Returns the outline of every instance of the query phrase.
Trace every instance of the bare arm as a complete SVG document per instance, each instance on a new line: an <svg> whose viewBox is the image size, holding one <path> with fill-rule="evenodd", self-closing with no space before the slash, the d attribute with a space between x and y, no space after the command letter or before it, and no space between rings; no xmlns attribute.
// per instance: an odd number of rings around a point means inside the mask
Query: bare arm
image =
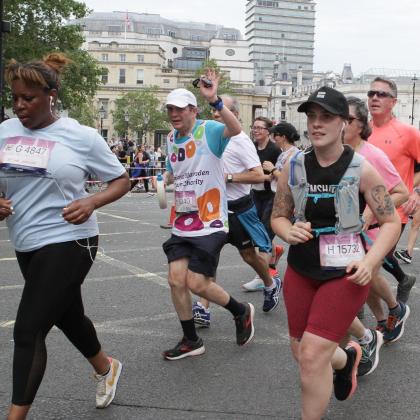
<svg viewBox="0 0 420 420"><path fill-rule="evenodd" d="M257 166L257 167L252 168L247 171L239 173L232 174L233 179L232 177L234 183L249 184L256 184L264 182L264 174L261 166Z"/></svg>
<svg viewBox="0 0 420 420"><path fill-rule="evenodd" d="M288 184L289 170L289 163L287 163L281 172L281 174L278 180L276 194L274 200L271 218L271 225L274 232L282 239L286 242L292 245L305 242L313 238L311 231L311 223L295 222L293 225L290 220L293 215L294 205L292 193Z"/></svg>
<svg viewBox="0 0 420 420"><path fill-rule="evenodd" d="M128 174L124 173L122 176L113 180L108 183L108 187L103 191L97 193L85 198L73 201L73 202L63 209L62 214L63 218L68 222L74 224L80 224L85 222L90 216L94 210L117 200L129 191L130 185Z"/></svg>
<svg viewBox="0 0 420 420"><path fill-rule="evenodd" d="M362 167L360 190L363 194L367 204L372 211L380 226L379 233L375 241L372 246L366 254L362 261L357 262L353 262L346 268L347 274L356 269L355 273L348 277L349 280L361 285L367 284L371 278L372 272L382 261L398 240L400 233L400 220L395 208L394 204L384 184L383 180L375 169L365 160Z"/></svg>
<svg viewBox="0 0 420 420"><path fill-rule="evenodd" d="M206 73L206 78L212 81L212 86L206 87L201 81L199 84L201 94L208 103L212 103L216 102L218 98L217 94L217 90L220 77L213 69L208 69ZM241 125L239 121L236 117L227 107L223 106L223 108L219 112L222 119L225 125L224 133L224 137L231 137L237 135L241 132Z"/></svg>
<svg viewBox="0 0 420 420"><path fill-rule="evenodd" d="M409 194L408 189L402 181L389 191L390 196L396 208L400 206L408 200ZM369 226L374 223L375 218L371 209L367 205L363 214L365 222L363 228L365 230L367 230Z"/></svg>

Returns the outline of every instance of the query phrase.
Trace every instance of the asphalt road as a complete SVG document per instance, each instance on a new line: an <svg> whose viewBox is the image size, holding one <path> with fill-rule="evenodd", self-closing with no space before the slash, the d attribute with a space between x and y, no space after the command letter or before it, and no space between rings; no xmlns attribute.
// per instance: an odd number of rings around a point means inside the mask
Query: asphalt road
<svg viewBox="0 0 420 420"><path fill-rule="evenodd" d="M254 341L243 348L236 346L234 323L230 314L223 309L213 308L211 329L199 331L207 348L203 356L172 362L162 360L161 351L172 346L180 339L181 331L171 301L166 279L167 264L161 245L171 233L158 227L167 221L167 210L159 210L156 198L138 192L98 211L101 234L99 255L83 287L86 312L95 324L104 350L122 361L124 367L114 403L105 410L96 410L94 402L95 385L89 365L58 330L53 329L48 338L48 367L29 418L34 419L233 419L243 420L260 419L299 419L299 393L298 372L288 347L287 325L283 303L278 310L269 314L262 313L262 293L244 293L239 286L253 277L252 270L243 263L234 247L226 246L222 252L217 280L236 298L252 302L256 307L256 332ZM404 336L398 342L382 348L380 365L373 375L360 379L358 391L350 401L338 402L333 397L325 419L419 419L420 362L420 323L419 286L413 290L410 301L411 313ZM0 417L4 418L11 396L11 370L13 350L13 325L23 283L4 223L0 223ZM406 267L408 272L419 274L420 256L416 249L413 264ZM283 275L286 257L282 257L278 270ZM373 326L375 320L368 316L365 322ZM405 236L400 243L405 244Z"/></svg>

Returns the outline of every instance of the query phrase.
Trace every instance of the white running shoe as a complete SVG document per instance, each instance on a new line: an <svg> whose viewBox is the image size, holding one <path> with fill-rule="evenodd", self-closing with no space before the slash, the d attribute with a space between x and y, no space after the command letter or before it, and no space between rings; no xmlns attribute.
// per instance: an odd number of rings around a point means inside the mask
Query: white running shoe
<svg viewBox="0 0 420 420"><path fill-rule="evenodd" d="M113 400L115 396L117 385L122 369L122 363L116 359L110 358L111 367L109 372L105 375L95 374L94 376L97 381L96 398L96 408L105 408L109 406Z"/></svg>
<svg viewBox="0 0 420 420"><path fill-rule="evenodd" d="M254 277L254 279L242 285L242 288L246 291L250 292L263 290L264 289L264 285L263 281L258 274Z"/></svg>

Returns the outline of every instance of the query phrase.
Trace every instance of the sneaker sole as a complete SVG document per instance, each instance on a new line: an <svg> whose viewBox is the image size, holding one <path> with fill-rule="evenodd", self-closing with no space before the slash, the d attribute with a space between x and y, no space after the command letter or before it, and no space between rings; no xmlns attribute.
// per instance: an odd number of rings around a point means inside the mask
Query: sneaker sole
<svg viewBox="0 0 420 420"><path fill-rule="evenodd" d="M406 305L406 312L403 318L402 319L402 326L400 332L397 337L391 340L387 340L386 343L388 344L393 343L397 341L401 338L404 333L405 323L408 318L410 314L410 309L408 305Z"/></svg>
<svg viewBox="0 0 420 420"><path fill-rule="evenodd" d="M166 360L174 361L175 360L179 360L188 357L193 356L197 356L201 355L205 353L205 349L204 344L203 346L190 352L182 354L182 355L174 357L171 357L163 355L163 358Z"/></svg>
<svg viewBox="0 0 420 420"><path fill-rule="evenodd" d="M119 366L117 370L117 372L114 379L115 386L113 388L112 392L110 396L103 404L104 405L96 405L96 408L99 409L107 408L112 402L114 399L116 394L116 390L119 378L122 371L122 364L123 363L119 362Z"/></svg>
<svg viewBox="0 0 420 420"><path fill-rule="evenodd" d="M195 324L200 327L203 328L209 328L210 326L210 322L208 321L203 321L199 319L195 319L194 317L193 321L194 319L194 324Z"/></svg>
<svg viewBox="0 0 420 420"><path fill-rule="evenodd" d="M249 292L255 292L264 290L264 285L259 286L256 288L247 288L245 284L241 286L244 291Z"/></svg>
<svg viewBox="0 0 420 420"><path fill-rule="evenodd" d="M250 307L251 313L251 333L249 338L243 343L238 345L243 346L247 344L253 339L255 330L253 321L254 321L255 308L254 308L253 304L249 303L248 303Z"/></svg>
<svg viewBox="0 0 420 420"><path fill-rule="evenodd" d="M408 264L411 264L412 261L408 259L402 255L395 253L394 252L395 257L400 260Z"/></svg>
<svg viewBox="0 0 420 420"><path fill-rule="evenodd" d="M384 343L383 334L378 331L376 331L377 339L377 345L375 355L375 362L370 370L362 376L367 376L374 372L377 367L379 363L379 353L380 349Z"/></svg>
<svg viewBox="0 0 420 420"><path fill-rule="evenodd" d="M359 364L361 359L362 353L361 349L359 345L358 345L354 347L356 350L356 359L352 369L352 374L351 372L352 378L352 387L350 392L346 399L346 400L350 399L356 390L357 388L357 373ZM348 344L353 343L357 344L358 343L352 342Z"/></svg>

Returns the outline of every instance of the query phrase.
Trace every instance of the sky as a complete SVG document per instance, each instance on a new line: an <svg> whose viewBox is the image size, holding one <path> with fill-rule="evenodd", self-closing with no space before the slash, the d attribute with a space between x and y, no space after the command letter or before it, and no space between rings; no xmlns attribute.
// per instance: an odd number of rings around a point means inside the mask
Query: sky
<svg viewBox="0 0 420 420"><path fill-rule="evenodd" d="M341 73L344 63L351 63L353 72L355 76L374 68L383 68L407 70L420 74L420 0L318 0L316 6L315 48L314 71L326 71L330 70ZM125 11L141 13L155 13L169 19L198 21L218 24L239 29L244 34L246 0L155 0L148 2L141 2L137 0L120 0L116 2L97 0L84 0L88 7L96 11Z"/></svg>

